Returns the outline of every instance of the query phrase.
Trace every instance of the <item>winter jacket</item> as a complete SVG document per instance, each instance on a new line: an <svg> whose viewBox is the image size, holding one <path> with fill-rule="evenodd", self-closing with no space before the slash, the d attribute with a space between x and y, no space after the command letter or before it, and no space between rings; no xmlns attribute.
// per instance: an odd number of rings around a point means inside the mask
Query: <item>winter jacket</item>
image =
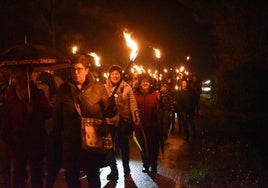
<svg viewBox="0 0 268 188"><path fill-rule="evenodd" d="M55 109L54 116L54 136L61 136L63 149L64 164L73 162L67 160L71 157L65 157L74 155L79 156L78 152L81 152L81 122L80 115L75 107L75 103L79 105L81 111L81 115L88 118L103 119L106 117L113 117L117 113L115 105L109 105L109 97L103 84L99 82L93 80L88 77L80 91L71 80L65 83L60 86L56 99Z"/></svg>
<svg viewBox="0 0 268 188"><path fill-rule="evenodd" d="M173 111L173 101L174 103L172 93L168 90L165 91L160 91L160 98L161 110L169 111Z"/></svg>
<svg viewBox="0 0 268 188"><path fill-rule="evenodd" d="M182 90L177 93L176 102L176 107L178 112L194 112L194 94L192 90Z"/></svg>
<svg viewBox="0 0 268 188"><path fill-rule="evenodd" d="M127 82L123 81L122 81L116 93L115 94L115 101L117 106L118 112L118 114L117 115L124 119L133 119L136 123L135 118L139 118L137 112L138 110L136 100L133 91L131 87ZM110 80L108 78L106 82L104 85L106 89L108 94L111 95L114 90L116 86L113 86ZM114 122L110 124L117 124L120 122L115 122L119 120L119 118L118 118L113 121L113 119L107 119L108 124L110 121Z"/></svg>
<svg viewBox="0 0 268 188"><path fill-rule="evenodd" d="M140 118L141 120L142 126L157 126L158 120L160 113L159 115L158 97L159 99L158 95L159 95L157 91L150 90L147 94L142 93L139 88L134 94L136 99L139 111Z"/></svg>
<svg viewBox="0 0 268 188"><path fill-rule="evenodd" d="M7 143L12 155L16 157L33 155L44 151L45 147L45 120L51 117L52 113L52 108L47 99L43 91L39 89L31 82L30 84L32 112L28 112L26 105L29 99L27 94L20 100L17 95L15 87L13 84L8 87L5 106L4 112L3 125L1 132L1 139Z"/></svg>

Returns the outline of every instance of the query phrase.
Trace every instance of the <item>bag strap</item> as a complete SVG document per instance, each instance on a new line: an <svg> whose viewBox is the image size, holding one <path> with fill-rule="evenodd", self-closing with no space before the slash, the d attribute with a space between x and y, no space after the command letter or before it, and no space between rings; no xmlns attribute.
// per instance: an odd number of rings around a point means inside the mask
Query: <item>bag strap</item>
<svg viewBox="0 0 268 188"><path fill-rule="evenodd" d="M72 86L69 86L71 91L72 97L74 102L74 106L78 114L82 119L83 116L82 115L81 108L78 102L77 103L77 99L76 99L74 91L71 87ZM103 119L103 122L106 122L106 119L103 115L102 121Z"/></svg>
<svg viewBox="0 0 268 188"><path fill-rule="evenodd" d="M81 109L79 103L78 103L76 98L75 95L74 91L71 87L70 85L69 87L71 91L72 97L74 102L74 106L79 116L82 117Z"/></svg>
<svg viewBox="0 0 268 188"><path fill-rule="evenodd" d="M74 105L76 110L80 117L82 117L80 105L75 101L74 100Z"/></svg>

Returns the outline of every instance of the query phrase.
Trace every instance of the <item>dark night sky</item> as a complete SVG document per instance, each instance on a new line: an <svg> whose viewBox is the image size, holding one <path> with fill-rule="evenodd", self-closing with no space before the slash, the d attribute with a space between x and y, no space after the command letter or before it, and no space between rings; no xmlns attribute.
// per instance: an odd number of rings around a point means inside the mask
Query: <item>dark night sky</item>
<svg viewBox="0 0 268 188"><path fill-rule="evenodd" d="M131 1L127 3L121 0L111 1L113 2L106 1L90 1L89 6L82 6L76 9L77 3L60 5L56 12L56 27L57 33L56 46L66 50L76 42L85 50L94 51L102 57L101 62L105 68L111 64L117 63L125 67L128 61L129 50L126 46L122 33L123 28L127 28L133 33L133 37L139 46L139 53L135 62L142 64L146 67L157 68L157 61L154 56L154 52L150 46L160 49L162 54L161 65L172 67L178 66L184 63L186 56L191 56L191 60L188 62L192 69L203 77L207 77L214 70L213 61L213 41L211 34L210 27L205 25L201 25L195 22L189 9L181 5L176 0L158 1ZM40 15L44 15L42 8L38 9L34 6L25 5L24 3L6 3L6 1L1 1L1 7L0 20L4 26L0 31L0 49L17 44L23 43L23 37L26 33L31 43L47 43L48 30L45 26Z"/></svg>

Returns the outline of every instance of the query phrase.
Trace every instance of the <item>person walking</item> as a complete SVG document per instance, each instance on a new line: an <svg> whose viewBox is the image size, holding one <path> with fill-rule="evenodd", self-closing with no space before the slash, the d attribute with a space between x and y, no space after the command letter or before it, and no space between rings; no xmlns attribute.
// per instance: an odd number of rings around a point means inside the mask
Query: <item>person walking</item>
<svg viewBox="0 0 268 188"><path fill-rule="evenodd" d="M170 89L166 83L165 83L161 85L160 90L159 92L160 96L159 102L161 111L161 120L162 120L161 124L163 132L164 138L164 140L168 139L169 132L171 128L171 116L173 112L173 99L172 94L170 90Z"/></svg>
<svg viewBox="0 0 268 188"><path fill-rule="evenodd" d="M138 110L135 97L131 86L124 80L120 83L120 81L122 78L122 70L120 66L116 65L112 65L109 70L109 78L106 80L105 87L110 97L114 91L115 87L120 84L117 91L115 93L115 100L118 111L117 117L113 119L107 118L107 123L111 125L112 134L114 139L115 139L115 143L118 143L121 153L122 161L124 172L125 177L129 176L131 171L129 165L129 154L130 150L129 145L129 139L133 132L133 124L138 125L140 124L140 120L138 114ZM110 166L111 168L111 173L107 177L108 180L114 180L118 179L118 172L115 158L114 156ZM113 154L115 155L115 151Z"/></svg>
<svg viewBox="0 0 268 188"><path fill-rule="evenodd" d="M6 96L3 123L0 136L3 143L5 143L10 155L12 165L11 178L12 176L11 187L17 188L26 187L29 182L31 187L42 188L43 186L43 159L45 151L45 120L51 117L52 113L52 108L43 91L37 88L37 87L33 82L28 80L27 74L31 75L32 71L30 67L23 66L19 66L11 70L12 83L8 87ZM26 168L29 163L30 170L30 175L28 178Z"/></svg>
<svg viewBox="0 0 268 188"><path fill-rule="evenodd" d="M194 103L195 105L194 98L194 94L192 90L191 91L190 86L187 80L182 80L181 85L181 91L178 96L177 101L177 107L181 113L183 126L184 133L185 139L188 143L189 142L196 136L196 128L194 115L196 113L194 112L195 108Z"/></svg>
<svg viewBox="0 0 268 188"><path fill-rule="evenodd" d="M45 169L44 169L46 177L45 186L46 187L48 188L53 187L53 184L58 174L58 170L59 170L61 164L60 159L61 153L59 137L57 142L55 141L55 137L51 135L51 133L53 125L53 119L52 117L48 119L47 119L45 124L46 130L46 152L44 160L44 165ZM58 87L55 80L53 75L51 72L43 71L35 71L32 76L33 80L36 84L38 88L44 91L45 95L52 106L54 108L56 94L58 89ZM50 164L53 160L54 164ZM54 172L52 173L52 169L54 169Z"/></svg>
<svg viewBox="0 0 268 188"><path fill-rule="evenodd" d="M140 85L134 94L137 102L141 123L139 126L135 126L134 130L137 138L142 148L141 155L142 160L143 164L143 168L142 172L149 173L150 167L152 175L155 175L157 172L157 162L159 146L160 138L160 125L159 118L160 120L159 113L159 93L151 86L152 82L151 77L146 74L140 76Z"/></svg>
<svg viewBox="0 0 268 188"><path fill-rule="evenodd" d="M102 166L106 157L106 153L90 150L86 150L82 148L81 129L81 117L90 118L94 121L98 122L102 121L107 117L111 118L116 115L117 111L114 97L109 97L103 83L93 80L89 68L90 64L88 56L82 54L80 55L76 55L71 61L71 78L66 82L60 86L56 98L54 118L54 136L61 136L62 152L63 167L65 170L65 178L68 188L74 188L81 187L80 179L79 178L81 170L85 171L89 188L101 188L100 175L100 169Z"/></svg>
<svg viewBox="0 0 268 188"><path fill-rule="evenodd" d="M194 109L195 115L197 118L199 115L200 102L200 98L202 91L202 82L196 74L194 74L191 81L190 85L192 92L193 90L194 96L194 103L195 111Z"/></svg>
<svg viewBox="0 0 268 188"><path fill-rule="evenodd" d="M166 77L164 85L165 83L168 87L168 88L170 95L171 93L172 103L170 103L170 118L169 122L170 126L170 130L173 131L175 130L175 111L174 107L175 101L174 102L175 94L175 89L176 79L174 79L174 74L171 74Z"/></svg>
<svg viewBox="0 0 268 188"><path fill-rule="evenodd" d="M178 104L181 91L181 85L180 85L177 90L174 91L174 110L176 114L177 118L178 128L178 133L181 134L183 133L183 127L182 118L182 114L180 104ZM173 127L172 125L172 130L175 130L175 123Z"/></svg>

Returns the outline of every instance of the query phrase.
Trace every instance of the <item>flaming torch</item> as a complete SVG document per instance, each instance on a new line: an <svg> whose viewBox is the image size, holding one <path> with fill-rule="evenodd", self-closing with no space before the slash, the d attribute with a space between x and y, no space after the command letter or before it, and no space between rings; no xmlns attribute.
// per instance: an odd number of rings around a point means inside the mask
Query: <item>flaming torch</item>
<svg viewBox="0 0 268 188"><path fill-rule="evenodd" d="M78 48L75 44L73 47L72 45L72 54L77 54Z"/></svg>
<svg viewBox="0 0 268 188"><path fill-rule="evenodd" d="M100 61L100 57L94 52L92 52L88 54L93 57L95 61L95 64L98 68L98 76L100 82L100 69L101 65L99 61Z"/></svg>
<svg viewBox="0 0 268 188"><path fill-rule="evenodd" d="M158 81L157 85L158 83L158 87L160 90L160 59L161 57L160 50L159 50L155 48L152 49L155 51L155 55L158 60L158 78L157 83Z"/></svg>
<svg viewBox="0 0 268 188"><path fill-rule="evenodd" d="M131 52L129 57L130 59L130 60L125 70L124 71L122 76L119 82L116 86L112 94L112 96L114 96L125 76L128 71L128 70L132 64L132 62L134 62L138 53L138 47L136 43L132 38L131 40L131 34L129 33L123 32L125 40L126 40L126 43L129 48L131 48Z"/></svg>

